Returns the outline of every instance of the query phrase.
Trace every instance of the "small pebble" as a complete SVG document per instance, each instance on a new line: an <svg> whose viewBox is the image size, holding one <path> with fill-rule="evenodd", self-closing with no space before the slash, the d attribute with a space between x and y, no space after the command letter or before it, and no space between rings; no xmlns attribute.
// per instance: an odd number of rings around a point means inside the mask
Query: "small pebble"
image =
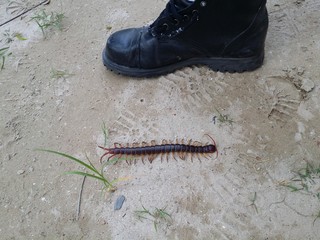
<svg viewBox="0 0 320 240"><path fill-rule="evenodd" d="M18 175L22 175L25 171L26 170L18 170L17 173Z"/></svg>
<svg viewBox="0 0 320 240"><path fill-rule="evenodd" d="M125 200L125 196L122 195L118 197L115 203L114 210L120 210L121 209L123 204Z"/></svg>
<svg viewBox="0 0 320 240"><path fill-rule="evenodd" d="M307 92L308 92L312 91L315 86L314 82L312 80L308 79L304 79L303 78L302 83L301 89Z"/></svg>

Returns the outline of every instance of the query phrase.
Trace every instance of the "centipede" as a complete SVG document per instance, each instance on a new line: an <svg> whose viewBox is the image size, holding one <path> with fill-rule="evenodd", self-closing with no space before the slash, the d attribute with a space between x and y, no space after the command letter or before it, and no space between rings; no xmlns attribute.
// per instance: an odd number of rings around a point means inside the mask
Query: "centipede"
<svg viewBox="0 0 320 240"><path fill-rule="evenodd" d="M204 134L211 139L212 143L201 144L201 142L189 140L185 143L183 139L181 141L177 140L174 144L173 141L162 140L162 144L156 144L156 140L152 140L150 144L146 142L138 143L128 144L125 146L119 143L114 143L114 147L110 148L99 146L98 147L106 151L100 158L100 163L102 163L104 157L108 156L107 162L114 158L118 158L119 159L123 157L125 158L127 163L130 164L133 157L136 164L136 160L139 156L142 159L143 165L146 158L151 164L160 154L162 163L164 155L168 162L170 154L177 161L176 155L182 160L186 160L189 155L192 162L195 155L200 162L203 157L207 159L210 154L216 154L216 159L218 156L218 151L214 140L209 134ZM131 160L128 162L128 156Z"/></svg>

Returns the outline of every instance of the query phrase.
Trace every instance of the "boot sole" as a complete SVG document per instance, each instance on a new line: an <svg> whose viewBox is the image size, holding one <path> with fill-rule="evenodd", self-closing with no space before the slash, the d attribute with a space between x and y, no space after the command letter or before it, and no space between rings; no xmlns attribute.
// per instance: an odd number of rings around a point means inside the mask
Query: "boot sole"
<svg viewBox="0 0 320 240"><path fill-rule="evenodd" d="M171 73L181 68L196 65L205 65L214 71L234 73L241 73L247 71L252 71L258 68L262 65L264 58L264 52L262 51L259 55L247 58L224 58L220 57L204 58L194 58L179 62L169 65L158 68L149 69L133 68L128 67L116 64L107 58L105 52L106 51L104 48L102 56L104 66L108 69L116 73L128 76L135 77L154 77Z"/></svg>

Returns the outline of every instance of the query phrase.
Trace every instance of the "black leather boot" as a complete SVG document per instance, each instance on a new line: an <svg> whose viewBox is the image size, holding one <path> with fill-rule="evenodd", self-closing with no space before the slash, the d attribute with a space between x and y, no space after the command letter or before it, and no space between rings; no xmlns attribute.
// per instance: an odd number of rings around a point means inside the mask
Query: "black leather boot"
<svg viewBox="0 0 320 240"><path fill-rule="evenodd" d="M228 72L241 72L254 70L262 65L264 57L264 46L268 25L268 15L266 7L266 0L196 0L192 3L186 0L170 0L166 7L155 22L147 27L126 29L113 33L109 38L103 53L103 63L109 69L121 74L138 77L151 77L169 73L186 66L195 65L206 65L215 71Z"/></svg>

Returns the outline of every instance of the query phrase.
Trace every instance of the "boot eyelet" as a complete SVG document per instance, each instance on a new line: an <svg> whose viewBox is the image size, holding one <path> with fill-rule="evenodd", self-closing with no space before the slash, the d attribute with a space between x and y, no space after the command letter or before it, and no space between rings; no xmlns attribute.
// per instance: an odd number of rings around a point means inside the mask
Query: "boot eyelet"
<svg viewBox="0 0 320 240"><path fill-rule="evenodd" d="M166 23L165 23L161 26L165 27L165 31L169 30L169 25Z"/></svg>
<svg viewBox="0 0 320 240"><path fill-rule="evenodd" d="M188 15L184 15L183 17L183 21L186 21L184 22L189 21L190 17ZM195 10L194 9L194 11L195 11Z"/></svg>
<svg viewBox="0 0 320 240"><path fill-rule="evenodd" d="M200 4L201 7L205 7L207 5L206 1L201 1Z"/></svg>

